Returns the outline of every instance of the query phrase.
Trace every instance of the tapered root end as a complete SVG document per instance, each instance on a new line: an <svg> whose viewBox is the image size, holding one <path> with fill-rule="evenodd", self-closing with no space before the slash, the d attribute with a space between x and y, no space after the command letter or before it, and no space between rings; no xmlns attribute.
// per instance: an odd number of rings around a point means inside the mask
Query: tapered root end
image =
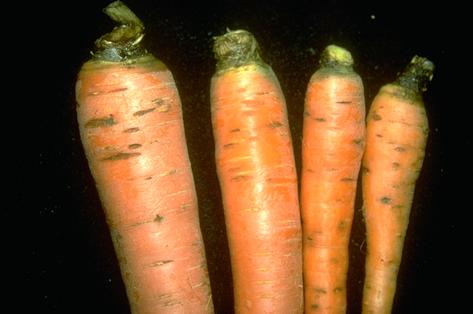
<svg viewBox="0 0 473 314"><path fill-rule="evenodd" d="M259 47L257 41L251 33L245 30L236 30L234 31L228 31L224 35L215 37L214 40L213 52L217 61L217 71L219 71L234 67L238 67L253 62L262 62L262 61L259 55Z"/></svg>
<svg viewBox="0 0 473 314"><path fill-rule="evenodd" d="M431 61L424 57L414 56L411 61L406 67L402 73L397 79L396 83L403 87L418 93L426 91L427 85L433 78L434 65Z"/></svg>
<svg viewBox="0 0 473 314"><path fill-rule="evenodd" d="M334 45L329 45L323 51L320 59L320 63L321 67L329 67L340 66L352 68L353 64L353 60L352 56L350 52L344 48Z"/></svg>
<svg viewBox="0 0 473 314"><path fill-rule="evenodd" d="M125 61L125 60L142 56L147 52L139 45L144 36L144 26L138 17L121 1L115 1L108 5L104 10L104 11L111 19L120 24L114 28L111 32L104 35L97 39L95 43L97 49L94 53L94 58L99 60L108 61Z"/></svg>

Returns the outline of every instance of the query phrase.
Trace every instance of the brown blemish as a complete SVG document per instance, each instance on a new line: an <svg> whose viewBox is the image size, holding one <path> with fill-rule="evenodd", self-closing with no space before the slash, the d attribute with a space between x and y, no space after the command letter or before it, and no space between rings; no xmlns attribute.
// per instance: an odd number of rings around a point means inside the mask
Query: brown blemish
<svg viewBox="0 0 473 314"><path fill-rule="evenodd" d="M164 217L158 214L157 214L155 218L154 219L155 222L162 222L164 219Z"/></svg>
<svg viewBox="0 0 473 314"><path fill-rule="evenodd" d="M128 148L131 149L137 149L141 147L143 145L136 143L128 145Z"/></svg>
<svg viewBox="0 0 473 314"><path fill-rule="evenodd" d="M396 170L400 167L400 163L396 162L394 162L392 163L392 167L395 171Z"/></svg>
<svg viewBox="0 0 473 314"><path fill-rule="evenodd" d="M351 101L344 100L340 101L336 101L337 104L350 104L353 102Z"/></svg>
<svg viewBox="0 0 473 314"><path fill-rule="evenodd" d="M325 294L327 293L326 289L318 287L314 287L316 288L313 288L314 292L318 294Z"/></svg>
<svg viewBox="0 0 473 314"><path fill-rule="evenodd" d="M313 303L315 304L311 304L311 307L310 307L312 311L315 311L319 309L320 308L319 304Z"/></svg>
<svg viewBox="0 0 473 314"><path fill-rule="evenodd" d="M177 173L177 170L174 168L170 170L166 175L172 175Z"/></svg>
<svg viewBox="0 0 473 314"><path fill-rule="evenodd" d="M223 148L226 149L230 148L238 144L239 143L231 142L233 143L228 143L223 145Z"/></svg>
<svg viewBox="0 0 473 314"><path fill-rule="evenodd" d="M272 121L269 125L269 127L274 128L278 128L283 126L284 124L278 121Z"/></svg>
<svg viewBox="0 0 473 314"><path fill-rule="evenodd" d="M155 262L150 265L152 267L156 267L164 265L175 261L172 260L163 260Z"/></svg>
<svg viewBox="0 0 473 314"><path fill-rule="evenodd" d="M124 130L123 132L126 133L134 133L139 131L140 129L137 127L132 127L134 128L129 128Z"/></svg>
<svg viewBox="0 0 473 314"><path fill-rule="evenodd" d="M326 120L326 119L322 117L321 117L314 118L315 121L320 122L325 122Z"/></svg>
<svg viewBox="0 0 473 314"><path fill-rule="evenodd" d="M357 139L354 139L352 142L356 145L361 145L363 143L363 139L361 138Z"/></svg>
<svg viewBox="0 0 473 314"><path fill-rule="evenodd" d="M406 150L404 147L400 146L396 146L394 149L395 151L400 152L405 152Z"/></svg>
<svg viewBox="0 0 473 314"><path fill-rule="evenodd" d="M390 200L392 199L386 196L385 196L380 199L381 203L386 204L390 204L392 200Z"/></svg>
<svg viewBox="0 0 473 314"><path fill-rule="evenodd" d="M128 87L118 87L120 88L116 88L112 90L107 91L107 93L113 93L120 92L128 90Z"/></svg>
<svg viewBox="0 0 473 314"><path fill-rule="evenodd" d="M163 100L164 99L159 98L154 100L153 101L153 102L156 106L158 112L167 112L171 109L171 105Z"/></svg>
<svg viewBox="0 0 473 314"><path fill-rule="evenodd" d="M341 232L343 232L347 230L348 224L345 220L343 220L339 222L337 226L337 230Z"/></svg>
<svg viewBox="0 0 473 314"><path fill-rule="evenodd" d="M237 175L239 176L235 176L231 178L231 181L234 182L240 182L244 180L246 180L252 177L244 175Z"/></svg>
<svg viewBox="0 0 473 314"><path fill-rule="evenodd" d="M136 157L142 154L138 152L134 153L130 153L120 152L102 159L102 161L113 161L124 160L135 157Z"/></svg>
<svg viewBox="0 0 473 314"><path fill-rule="evenodd" d="M118 123L114 120L114 119L113 115L109 115L108 117L99 118L95 119L90 119L85 125L86 128L94 128L109 127L114 125Z"/></svg>
<svg viewBox="0 0 473 314"><path fill-rule="evenodd" d="M235 133L236 132L240 132L240 129L239 128L235 128L235 129L230 130L230 132Z"/></svg>
<svg viewBox="0 0 473 314"><path fill-rule="evenodd" d="M356 181L354 178L350 177L345 177L340 180L343 182L351 182Z"/></svg>
<svg viewBox="0 0 473 314"><path fill-rule="evenodd" d="M133 112L133 116L142 116L149 113L150 113L157 109L155 108L148 108L150 109L146 109L138 111L134 113Z"/></svg>
<svg viewBox="0 0 473 314"><path fill-rule="evenodd" d="M374 112L371 117L373 120L377 121L382 120L382 117L378 114L375 112Z"/></svg>

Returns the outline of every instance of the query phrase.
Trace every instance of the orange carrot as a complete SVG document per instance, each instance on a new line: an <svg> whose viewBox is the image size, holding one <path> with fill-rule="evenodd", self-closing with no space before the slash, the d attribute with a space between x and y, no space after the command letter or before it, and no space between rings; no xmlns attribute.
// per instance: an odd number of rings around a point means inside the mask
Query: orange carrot
<svg viewBox="0 0 473 314"><path fill-rule="evenodd" d="M363 296L363 313L391 313L396 287L397 276L401 260L404 241L414 194L415 185L423 162L428 131L428 123L421 93L427 81L431 79L434 65L426 59L415 56L404 72L396 82L383 86L373 101L367 119L367 133L366 150L363 162L362 182L367 243L366 273Z"/></svg>
<svg viewBox="0 0 473 314"><path fill-rule="evenodd" d="M211 81L211 97L213 129L215 138L217 171L222 191L234 282L235 308L237 313L302 313L303 308L301 231L296 172L292 144L288 122L285 100L277 79L270 67L261 60L258 53L258 45L252 34L243 30L229 32L215 39L214 50L217 61L217 70Z"/></svg>
<svg viewBox="0 0 473 314"><path fill-rule="evenodd" d="M79 74L76 89L78 122L83 145L105 212L119 262L132 313L213 313L213 308L203 242L200 229L196 194L185 139L180 98L172 75L165 65L144 50L139 44L143 34L143 26L137 17L122 3L118 1L109 5L104 11L112 18L122 24L96 41L98 50L92 59L84 64Z"/></svg>
<svg viewBox="0 0 473 314"><path fill-rule="evenodd" d="M302 158L301 200L303 223L303 240L305 309L306 313L346 313L346 283L349 257L348 248L353 217L357 183L364 148L365 134L365 107L363 85L361 79L352 69L353 61L350 52L340 47L330 45L324 50L320 62L321 68L314 73L307 87L304 116Z"/></svg>

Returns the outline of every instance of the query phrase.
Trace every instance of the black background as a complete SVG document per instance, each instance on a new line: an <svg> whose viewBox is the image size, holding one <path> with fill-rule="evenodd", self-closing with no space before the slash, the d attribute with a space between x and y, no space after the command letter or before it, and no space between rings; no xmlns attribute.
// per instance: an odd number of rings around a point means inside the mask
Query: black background
<svg viewBox="0 0 473 314"><path fill-rule="evenodd" d="M447 246L459 228L454 216L445 215L442 192L446 187L447 90L448 76L446 36L441 12L434 4L408 3L373 4L368 2L347 4L339 1L268 1L240 2L222 1L212 4L196 1L130 1L125 2L142 20L146 27L145 47L168 66L173 73L182 99L187 140L199 201L202 232L205 241L215 309L217 313L232 313L233 303L230 268L219 186L215 171L212 131L210 121L209 82L215 68L212 50L212 37L223 34L225 30L242 28L251 31L259 42L264 60L271 65L278 77L286 97L298 170L300 165L302 114L305 89L311 75L316 69L321 50L332 42L351 50L355 61L355 69L364 80L367 108L380 86L392 80L415 54L427 57L437 65L436 71L425 97L431 131L424 166L417 186L398 283L393 313L423 313L453 308L450 303L456 289L451 285L454 248ZM84 1L72 4L66 1L54 5L57 13L53 24L67 35L58 40L62 49L49 52L55 63L44 118L39 121L39 128L46 136L38 154L41 180L38 219L34 224L42 228L28 257L40 261L26 271L26 280L39 282L35 295L45 313L129 313L125 292L98 196L80 143L75 112L74 83L80 67L90 56L94 40L111 29L115 25L102 11L109 1ZM350 250L351 254L348 288L349 313L360 313L365 251L361 201L358 196ZM465 139L466 148L471 146L471 140Z"/></svg>

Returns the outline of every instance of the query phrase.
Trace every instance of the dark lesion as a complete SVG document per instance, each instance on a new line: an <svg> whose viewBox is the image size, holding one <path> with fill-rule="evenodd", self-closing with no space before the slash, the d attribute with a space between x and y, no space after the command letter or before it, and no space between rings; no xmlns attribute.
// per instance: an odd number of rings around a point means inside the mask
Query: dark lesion
<svg viewBox="0 0 473 314"><path fill-rule="evenodd" d="M391 204L392 200L391 198L387 196L384 196L380 198L380 202L384 204Z"/></svg>
<svg viewBox="0 0 473 314"><path fill-rule="evenodd" d="M353 144L358 145L362 145L364 143L364 139L362 138L356 138L358 139L354 139L353 142L352 140Z"/></svg>
<svg viewBox="0 0 473 314"><path fill-rule="evenodd" d="M313 287L313 291L317 294L326 294L327 292L328 291L324 288L320 287L315 287L314 289Z"/></svg>
<svg viewBox="0 0 473 314"><path fill-rule="evenodd" d="M382 116L375 112L373 112L371 116L371 119L375 121L377 121L382 120Z"/></svg>
<svg viewBox="0 0 473 314"><path fill-rule="evenodd" d="M140 129L137 127L131 127L133 128L128 128L123 131L125 133L134 133L139 131Z"/></svg>
<svg viewBox="0 0 473 314"><path fill-rule="evenodd" d="M157 108L154 107L150 108L142 110L136 111L134 114L133 112L133 116L142 116L149 113L153 112L153 111Z"/></svg>
<svg viewBox="0 0 473 314"><path fill-rule="evenodd" d="M92 119L88 120L85 125L85 128L96 128L109 127L114 125L118 123L117 122L114 118L113 115L110 115L105 117Z"/></svg>
<svg viewBox="0 0 473 314"><path fill-rule="evenodd" d="M406 151L406 148L402 146L397 146L393 149L396 151L401 153Z"/></svg>
<svg viewBox="0 0 473 314"><path fill-rule="evenodd" d="M141 147L142 147L142 145L137 143L132 144L128 145L128 148L131 149L137 149Z"/></svg>
<svg viewBox="0 0 473 314"><path fill-rule="evenodd" d="M130 153L124 152L119 152L117 153L116 153L107 157L103 158L102 161L112 161L125 160L136 157L141 155L141 153L137 152Z"/></svg>
<svg viewBox="0 0 473 314"><path fill-rule="evenodd" d="M153 267L157 267L161 266L174 262L174 260L159 260L161 261L157 261L153 263L152 262L150 266Z"/></svg>
<svg viewBox="0 0 473 314"><path fill-rule="evenodd" d="M278 121L272 121L269 125L270 128L278 128L284 126L284 124L282 122Z"/></svg>

